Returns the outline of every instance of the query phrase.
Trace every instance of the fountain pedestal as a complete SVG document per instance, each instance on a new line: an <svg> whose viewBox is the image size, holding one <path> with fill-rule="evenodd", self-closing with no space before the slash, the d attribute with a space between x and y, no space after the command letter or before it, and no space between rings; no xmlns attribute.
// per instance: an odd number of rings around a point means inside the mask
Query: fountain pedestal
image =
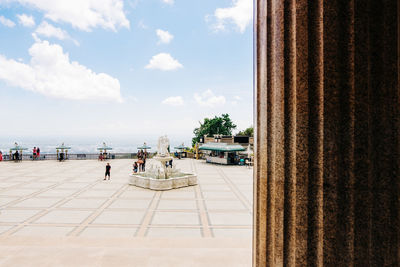
<svg viewBox="0 0 400 267"><path fill-rule="evenodd" d="M184 176L172 178L163 179L159 179L148 177L141 176L140 174L130 174L129 183L131 185L153 190L161 191L168 190L185 187L190 186L197 185L197 175L193 174L184 174Z"/></svg>
<svg viewBox="0 0 400 267"><path fill-rule="evenodd" d="M130 174L129 184L136 186L153 190L167 190L189 186L196 185L197 183L197 175L194 174L184 173L181 172L175 168L167 168L165 164L173 159L169 154L168 150L169 144L169 139L165 136L159 137L158 146L158 151L157 155L153 159L159 162L158 166L154 168L154 166L146 168L146 172L142 173L136 173Z"/></svg>

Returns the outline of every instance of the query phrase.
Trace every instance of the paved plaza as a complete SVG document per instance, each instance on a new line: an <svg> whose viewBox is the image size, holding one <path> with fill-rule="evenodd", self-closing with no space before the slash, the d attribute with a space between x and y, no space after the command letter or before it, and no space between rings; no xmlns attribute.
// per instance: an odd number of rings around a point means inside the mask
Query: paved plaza
<svg viewBox="0 0 400 267"><path fill-rule="evenodd" d="M199 185L168 191L153 191L128 185L127 183L133 160L111 160L111 181L104 181L105 162L91 160L79 160L63 162L47 161L4 162L0 162L0 266L198 266L251 266L252 212L252 170L242 166L224 166L208 164L203 161L185 159L174 161L178 168L185 172L197 173Z"/></svg>

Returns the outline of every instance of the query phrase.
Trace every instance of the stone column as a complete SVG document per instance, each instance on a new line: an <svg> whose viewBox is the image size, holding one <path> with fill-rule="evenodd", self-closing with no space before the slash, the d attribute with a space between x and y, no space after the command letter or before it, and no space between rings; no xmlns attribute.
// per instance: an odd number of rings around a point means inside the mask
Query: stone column
<svg viewBox="0 0 400 267"><path fill-rule="evenodd" d="M398 0L255 0L255 158L254 175L254 266L400 266L400 109L399 70L400 4Z"/></svg>

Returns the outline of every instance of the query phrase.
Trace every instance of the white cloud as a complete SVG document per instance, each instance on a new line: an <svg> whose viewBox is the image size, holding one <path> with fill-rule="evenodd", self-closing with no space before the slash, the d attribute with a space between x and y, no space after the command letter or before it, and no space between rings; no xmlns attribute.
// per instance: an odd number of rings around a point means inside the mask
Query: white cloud
<svg viewBox="0 0 400 267"><path fill-rule="evenodd" d="M162 0L162 2L167 4L172 5L174 4L174 0Z"/></svg>
<svg viewBox="0 0 400 267"><path fill-rule="evenodd" d="M127 102L138 102L138 98L134 96L128 96L123 98L126 99Z"/></svg>
<svg viewBox="0 0 400 267"><path fill-rule="evenodd" d="M135 9L138 5L141 0L131 0L129 1L128 2L129 6L133 9Z"/></svg>
<svg viewBox="0 0 400 267"><path fill-rule="evenodd" d="M232 7L224 8L220 8L216 9L214 15L216 22L213 26L216 31L225 30L228 23L235 23L241 33L245 31L247 27L251 23L253 15L253 0L232 0ZM207 16L205 20L209 20L209 16Z"/></svg>
<svg viewBox="0 0 400 267"><path fill-rule="evenodd" d="M241 100L241 97L239 96L234 96L233 98L235 99L232 101L231 102L232 105L237 105L239 100Z"/></svg>
<svg viewBox="0 0 400 267"><path fill-rule="evenodd" d="M53 26L45 21L41 23L35 31L35 34L47 37L47 38L52 37L56 38L60 40L72 40L76 45L80 45L79 44L77 41L70 37L68 33L60 28Z"/></svg>
<svg viewBox="0 0 400 267"><path fill-rule="evenodd" d="M138 22L138 27L142 29L148 29L148 26L143 22L145 21L141 20Z"/></svg>
<svg viewBox="0 0 400 267"><path fill-rule="evenodd" d="M163 104L173 106L183 106L184 104L183 98L181 96L178 96L174 97L169 97L163 100L162 103Z"/></svg>
<svg viewBox="0 0 400 267"><path fill-rule="evenodd" d="M174 37L174 36L167 31L161 30L162 29L158 29L157 28L156 33L159 38L159 43L166 44L170 43Z"/></svg>
<svg viewBox="0 0 400 267"><path fill-rule="evenodd" d="M7 27L10 27L11 28L15 26L15 23L12 21L8 19L3 16L0 16L0 23Z"/></svg>
<svg viewBox="0 0 400 267"><path fill-rule="evenodd" d="M0 1L0 3L18 2L20 4L38 9L44 12L45 18L49 19L55 22L65 22L70 24L74 27L86 31L90 31L94 28L99 27L116 31L117 27L124 27L129 28L130 24L125 15L123 9L124 5L123 0L72 0L68 1L62 0L9 0L7 1Z"/></svg>
<svg viewBox="0 0 400 267"><path fill-rule="evenodd" d="M169 54L167 53L161 53L154 56L153 56L148 65L145 66L146 69L158 69L164 71L168 71L175 70L183 67L184 66L180 63Z"/></svg>
<svg viewBox="0 0 400 267"><path fill-rule="evenodd" d="M226 100L224 96L217 96L209 89L201 94L196 93L194 94L194 98L197 103L201 106L214 107L214 106L221 105L225 104Z"/></svg>
<svg viewBox="0 0 400 267"><path fill-rule="evenodd" d="M25 14L18 14L16 15L18 19L20 24L26 27L31 27L35 26L35 21L33 16L29 16Z"/></svg>
<svg viewBox="0 0 400 267"><path fill-rule="evenodd" d="M118 80L104 73L96 73L75 61L70 61L68 53L64 53L61 46L44 41L39 40L30 47L29 52L31 59L29 64L19 62L12 59L8 59L4 56L0 54L0 80L4 81L11 86L17 87L52 97L76 100L85 100L94 99L111 100L121 102L122 100L120 93L120 84Z"/></svg>

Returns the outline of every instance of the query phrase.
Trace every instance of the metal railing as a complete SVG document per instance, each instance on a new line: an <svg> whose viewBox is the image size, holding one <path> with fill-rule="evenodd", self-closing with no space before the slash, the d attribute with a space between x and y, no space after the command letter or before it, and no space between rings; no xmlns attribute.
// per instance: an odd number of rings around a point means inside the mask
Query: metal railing
<svg viewBox="0 0 400 267"><path fill-rule="evenodd" d="M68 153L66 159L69 160L95 160L99 159L99 153ZM133 159L137 158L137 153L110 153L107 155L107 159ZM42 153L44 154L40 154L40 157L35 159L36 160L58 160L58 157L56 153ZM22 160L24 161L28 160L32 161L33 159L33 154L23 153L21 159L21 155L19 156L21 161ZM3 159L4 161L8 161L13 160L13 156L8 153L4 153L6 154L3 154ZM151 153L149 153L149 157L151 157L154 155Z"/></svg>

